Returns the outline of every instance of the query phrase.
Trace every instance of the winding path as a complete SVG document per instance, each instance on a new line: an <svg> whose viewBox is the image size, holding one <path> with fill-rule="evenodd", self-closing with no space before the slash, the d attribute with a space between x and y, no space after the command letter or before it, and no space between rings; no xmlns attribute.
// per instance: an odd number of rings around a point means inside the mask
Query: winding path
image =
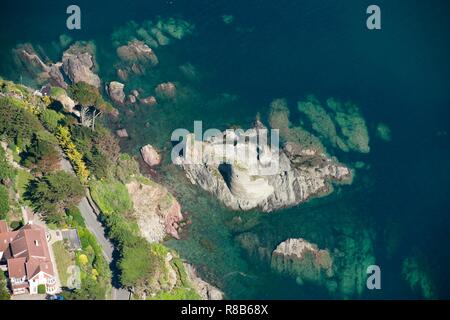
<svg viewBox="0 0 450 320"><path fill-rule="evenodd" d="M94 203L88 200L88 197L84 197L81 201L78 207L85 221L85 223L89 231L93 233L102 249L105 258L110 265L113 260L113 255L114 247L109 239L106 238L105 234L105 230L103 226L98 219L98 215L97 212L99 212ZM112 297L113 300L130 300L130 292L122 288L116 287L113 284ZM61 167L63 170L72 174L75 174L71 164L62 154L62 160L60 161Z"/></svg>

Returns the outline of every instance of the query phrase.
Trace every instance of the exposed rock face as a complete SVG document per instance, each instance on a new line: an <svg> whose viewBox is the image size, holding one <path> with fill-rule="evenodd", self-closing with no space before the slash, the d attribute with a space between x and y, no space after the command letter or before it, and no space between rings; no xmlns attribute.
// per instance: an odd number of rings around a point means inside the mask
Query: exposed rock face
<svg viewBox="0 0 450 320"><path fill-rule="evenodd" d="M113 81L109 83L108 88L108 93L113 102L120 105L124 103L125 101L124 84L121 83L116 81Z"/></svg>
<svg viewBox="0 0 450 320"><path fill-rule="evenodd" d="M155 92L158 98L165 99L171 99L175 98L176 94L176 88L174 83L170 82L165 82L167 83L162 83L158 85L155 89Z"/></svg>
<svg viewBox="0 0 450 320"><path fill-rule="evenodd" d="M58 86L63 88L67 88L67 84L65 83L64 78L60 70L61 66L61 63L52 64L48 65L44 63L34 49L32 45L27 44L25 45L21 45L14 49L14 59L16 64L22 69L32 78L39 84L43 84L50 83L51 85Z"/></svg>
<svg viewBox="0 0 450 320"><path fill-rule="evenodd" d="M64 52L62 60L63 65L63 69L66 74L73 83L83 81L100 89L101 82L97 74L94 73L95 68L94 57L94 49L92 44L86 43L77 42Z"/></svg>
<svg viewBox="0 0 450 320"><path fill-rule="evenodd" d="M318 249L317 245L311 243L301 238L296 239L288 239L278 245L272 254L271 267L280 272L287 273L293 275L297 278L297 282L303 283L303 281L319 282L326 278L331 278L333 275L333 261L328 251Z"/></svg>
<svg viewBox="0 0 450 320"><path fill-rule="evenodd" d="M150 166L154 166L159 165L161 161L161 157L160 156L154 147L149 144L144 146L140 149L140 151L144 162Z"/></svg>
<svg viewBox="0 0 450 320"><path fill-rule="evenodd" d="M178 223L183 219L181 212L180 206L176 199L169 193L167 189L160 185L148 180L148 183L133 181L126 185L133 202L134 214L136 217L142 236L150 242L159 242L163 240L167 234L175 238L179 238L177 230L179 226Z"/></svg>
<svg viewBox="0 0 450 320"><path fill-rule="evenodd" d="M147 69L152 67L158 64L158 59L156 55L151 48L147 46L144 42L135 40L129 42L128 45L121 46L117 48L117 54L123 63L123 68L119 68L118 72L122 73L121 78L127 78L127 73L133 73L139 75L145 74Z"/></svg>
<svg viewBox="0 0 450 320"><path fill-rule="evenodd" d="M184 263L184 266L187 272L189 279L197 293L199 293L203 300L223 300L224 296L222 291L201 279L197 274L195 269L192 265Z"/></svg>
<svg viewBox="0 0 450 320"><path fill-rule="evenodd" d="M64 92L61 91L60 93L52 97L56 100L59 101L67 112L73 113L78 116L80 116L80 112L74 109L76 104L75 103L67 94L64 90Z"/></svg>
<svg viewBox="0 0 450 320"><path fill-rule="evenodd" d="M192 133L186 137L185 152L183 157L175 157L175 163L182 165L188 178L193 184L197 184L218 198L227 206L235 210L248 210L256 207L267 212L301 203L312 197L329 193L332 189L331 181L350 181L352 176L351 171L346 167L329 158L323 153L315 149L311 149L288 143L282 151L272 150L267 144L261 145L257 139L258 133L263 136L267 136L267 132L260 122L256 128L248 130L242 135L238 136L232 131L226 131L203 142L195 141ZM225 153L227 163L222 162Z"/></svg>

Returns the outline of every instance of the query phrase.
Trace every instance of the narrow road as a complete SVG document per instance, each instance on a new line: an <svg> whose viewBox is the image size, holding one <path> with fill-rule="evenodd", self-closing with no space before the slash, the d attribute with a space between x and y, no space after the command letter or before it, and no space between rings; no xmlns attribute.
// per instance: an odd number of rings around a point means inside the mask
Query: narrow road
<svg viewBox="0 0 450 320"><path fill-rule="evenodd" d="M110 265L114 257L113 256L114 247L108 238L106 238L105 234L105 230L103 226L98 219L98 217L93 208L85 196L81 201L78 207L85 221L85 223L89 231L93 233L102 249L105 258ZM112 297L113 300L129 300L130 296L130 292L122 288L116 288L113 284ZM62 154L62 159L60 163L63 170L72 174L75 174L71 164Z"/></svg>

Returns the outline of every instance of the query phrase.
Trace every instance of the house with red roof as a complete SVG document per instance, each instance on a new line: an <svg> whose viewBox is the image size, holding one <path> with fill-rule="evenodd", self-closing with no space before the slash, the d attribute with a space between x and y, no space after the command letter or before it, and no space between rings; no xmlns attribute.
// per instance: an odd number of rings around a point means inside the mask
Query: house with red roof
<svg viewBox="0 0 450 320"><path fill-rule="evenodd" d="M33 294L37 294L39 285L45 286L46 293L53 294L57 291L57 284L46 238L44 227L30 223L15 231L10 231L5 221L0 221L0 267L7 271L11 289L13 294L22 294L26 293Z"/></svg>

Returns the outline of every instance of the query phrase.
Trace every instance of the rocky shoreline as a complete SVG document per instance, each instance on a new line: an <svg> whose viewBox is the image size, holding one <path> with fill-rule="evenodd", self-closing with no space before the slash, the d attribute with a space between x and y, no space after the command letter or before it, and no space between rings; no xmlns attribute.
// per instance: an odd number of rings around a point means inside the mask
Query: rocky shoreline
<svg viewBox="0 0 450 320"><path fill-rule="evenodd" d="M286 143L280 151L275 154L269 148L251 142L256 139L247 139L250 143L245 142L245 137L225 145L231 157L225 164L216 161L224 147L223 142L232 133L224 132L223 134L208 141L201 142L195 141L192 135L188 136L186 144L186 157L178 157L175 162L183 167L189 180L215 196L228 207L234 210L248 210L256 208L266 212L297 205L315 197L323 195L332 191L332 182L339 182L348 183L352 181L352 170L314 148L306 148L291 142ZM279 161L275 172L268 175L264 174L257 174L258 166L262 165L263 156L265 162ZM258 131L265 128L259 121L255 127L246 131L246 137L256 136ZM264 155L260 156L256 150L264 149ZM203 155L196 154L196 148L203 151ZM249 153L239 152L241 148L246 149ZM240 156L250 154L250 159Z"/></svg>

